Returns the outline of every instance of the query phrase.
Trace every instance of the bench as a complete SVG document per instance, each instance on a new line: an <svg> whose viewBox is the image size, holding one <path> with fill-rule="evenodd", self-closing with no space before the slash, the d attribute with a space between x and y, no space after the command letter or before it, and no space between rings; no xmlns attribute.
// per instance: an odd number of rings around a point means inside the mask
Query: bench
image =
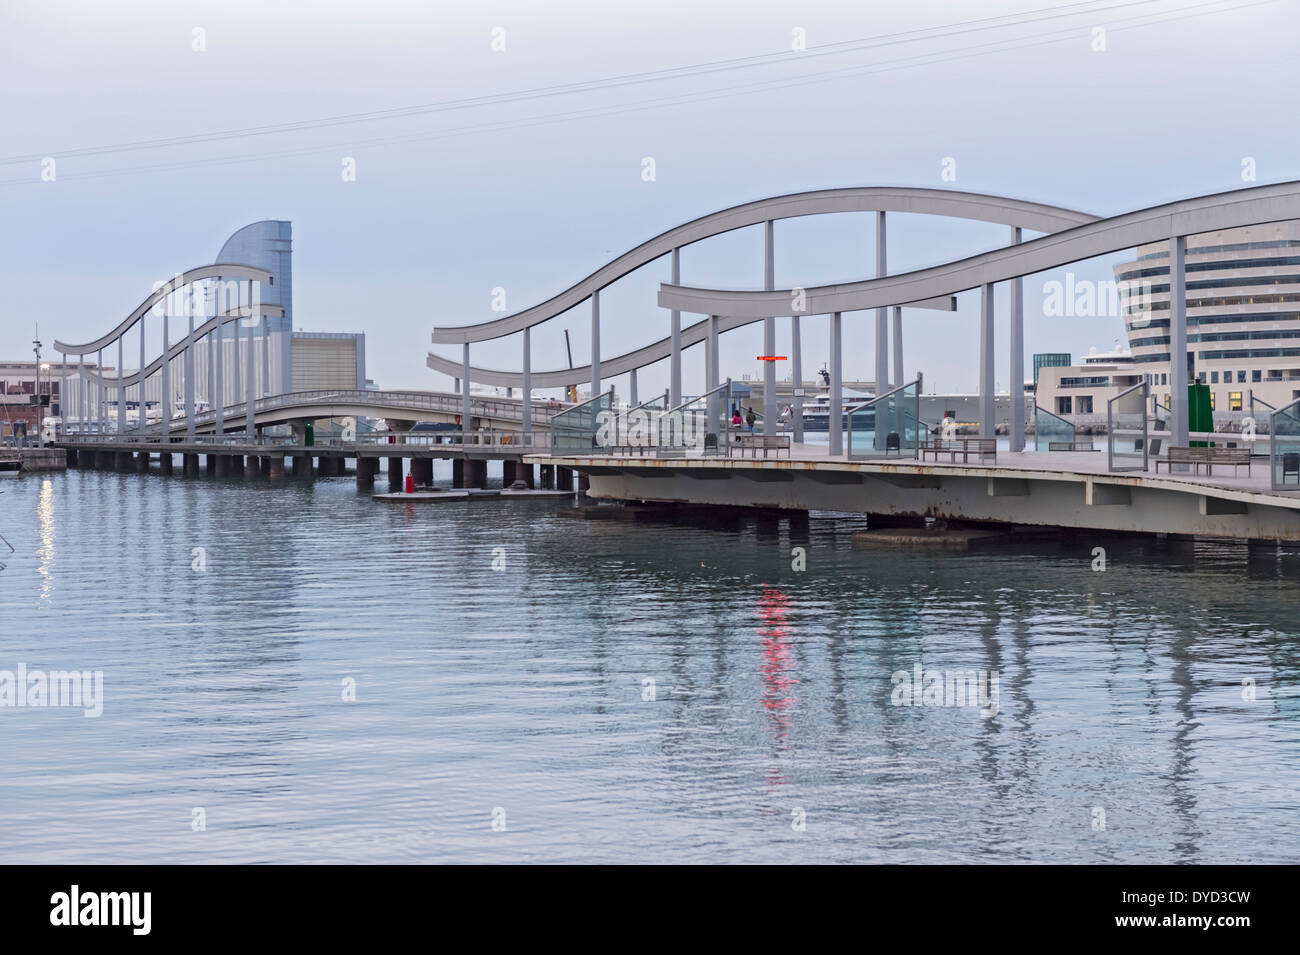
<svg viewBox="0 0 1300 955"><path fill-rule="evenodd" d="M970 455L975 454L978 460L992 459L996 463L996 438L962 438L948 439L936 438L921 445L920 450L921 461L929 454L933 454L937 463L940 454L949 454L951 463L956 463L956 456L961 453L963 463L968 463Z"/></svg>
<svg viewBox="0 0 1300 955"><path fill-rule="evenodd" d="M1048 446L1049 452L1063 451L1070 452L1088 452L1096 450L1091 440L1073 440L1071 441L1049 441Z"/></svg>
<svg viewBox="0 0 1300 955"><path fill-rule="evenodd" d="M775 451L779 458L780 451L784 450L789 458L791 447L791 441L789 435L757 435L745 434L739 436L734 445L729 445L728 449L735 447L741 457L745 456L746 450L750 451L752 457L756 457L759 450L763 451L763 457L767 459L769 451Z"/></svg>
<svg viewBox="0 0 1300 955"><path fill-rule="evenodd" d="M1206 476L1211 476L1215 465L1232 466L1235 474L1240 466L1245 465L1249 476L1251 464L1250 448L1188 447L1170 447L1165 458L1156 458L1156 472L1159 473L1160 465L1165 464L1168 471L1172 472L1172 465L1190 465L1197 474L1204 465Z"/></svg>

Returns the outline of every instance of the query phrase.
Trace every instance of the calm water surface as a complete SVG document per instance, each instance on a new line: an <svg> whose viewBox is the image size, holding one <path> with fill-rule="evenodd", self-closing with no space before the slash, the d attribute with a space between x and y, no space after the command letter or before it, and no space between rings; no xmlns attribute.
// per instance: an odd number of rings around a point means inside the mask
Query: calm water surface
<svg viewBox="0 0 1300 955"><path fill-rule="evenodd" d="M1221 542L1177 544L1085 537L1012 545L966 555L852 549L851 534L866 524L849 516L639 524L562 518L555 500L384 506L358 493L351 478L277 484L77 471L0 483L0 553L0 668L103 670L104 714L94 720L73 709L0 708L2 862L585 861L648 862L1293 862L1300 855L1299 552ZM998 673L998 714L985 719L976 707L895 707L891 674L926 667ZM1108 570L1091 570L1093 547L1107 548ZM791 570L791 548L806 548L807 571ZM204 548L207 570L193 571L194 548ZM206 831L191 827L196 806L206 813Z"/></svg>

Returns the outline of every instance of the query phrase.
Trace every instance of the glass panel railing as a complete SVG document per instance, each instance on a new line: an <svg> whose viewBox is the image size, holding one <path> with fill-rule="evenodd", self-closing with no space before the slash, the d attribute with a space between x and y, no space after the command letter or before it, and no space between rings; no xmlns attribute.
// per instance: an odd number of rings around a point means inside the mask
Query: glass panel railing
<svg viewBox="0 0 1300 955"><path fill-rule="evenodd" d="M609 390L587 401L558 413L551 419L552 453L580 452L585 453L606 453L610 444L610 434L614 418L614 389Z"/></svg>
<svg viewBox="0 0 1300 955"><path fill-rule="evenodd" d="M683 456L692 453L710 455L725 451L728 425L728 397L731 391L731 380L727 379L725 383L696 398L687 400L678 406L667 410L658 416L657 441L657 456Z"/></svg>
<svg viewBox="0 0 1300 955"><path fill-rule="evenodd" d="M1060 445L1067 442L1072 446L1075 440L1076 430L1073 424L1061 417L1035 404L1035 450L1040 451L1049 451L1053 443Z"/></svg>
<svg viewBox="0 0 1300 955"><path fill-rule="evenodd" d="M877 397L852 406L845 411L848 457L852 459L892 456L917 458L925 426L919 417L921 377L916 380Z"/></svg>
<svg viewBox="0 0 1300 955"><path fill-rule="evenodd" d="M668 391L650 400L624 410L614 419L611 436L614 447L631 451L639 451L657 446L659 420L668 407Z"/></svg>
<svg viewBox="0 0 1300 955"><path fill-rule="evenodd" d="M1271 443L1270 464L1272 489L1277 490L1300 490L1300 401L1296 401L1273 412L1270 418Z"/></svg>
<svg viewBox="0 0 1300 955"><path fill-rule="evenodd" d="M1147 470L1148 456L1151 450L1147 410L1149 387L1144 380L1122 392L1107 401L1107 432L1108 470L1112 472L1120 471Z"/></svg>

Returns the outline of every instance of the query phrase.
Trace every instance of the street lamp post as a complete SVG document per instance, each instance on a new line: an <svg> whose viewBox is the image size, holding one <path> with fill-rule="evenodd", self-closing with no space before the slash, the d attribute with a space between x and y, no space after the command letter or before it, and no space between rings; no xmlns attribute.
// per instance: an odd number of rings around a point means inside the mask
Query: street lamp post
<svg viewBox="0 0 1300 955"><path fill-rule="evenodd" d="M43 408L41 404L40 375L41 368L40 351L42 344L39 340L33 340L34 350L36 361L35 390L35 401L38 409L37 418L37 430L38 448L43 448Z"/></svg>

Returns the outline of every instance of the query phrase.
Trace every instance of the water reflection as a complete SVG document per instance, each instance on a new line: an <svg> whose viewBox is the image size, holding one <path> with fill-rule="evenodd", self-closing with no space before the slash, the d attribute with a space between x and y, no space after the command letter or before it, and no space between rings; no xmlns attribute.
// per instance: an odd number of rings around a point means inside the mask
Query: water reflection
<svg viewBox="0 0 1300 955"><path fill-rule="evenodd" d="M37 572L40 579L38 589L38 600L45 605L49 605L55 589L54 569L55 557L55 499L53 482L50 478L41 479L36 511L39 542L37 552L39 562Z"/></svg>

